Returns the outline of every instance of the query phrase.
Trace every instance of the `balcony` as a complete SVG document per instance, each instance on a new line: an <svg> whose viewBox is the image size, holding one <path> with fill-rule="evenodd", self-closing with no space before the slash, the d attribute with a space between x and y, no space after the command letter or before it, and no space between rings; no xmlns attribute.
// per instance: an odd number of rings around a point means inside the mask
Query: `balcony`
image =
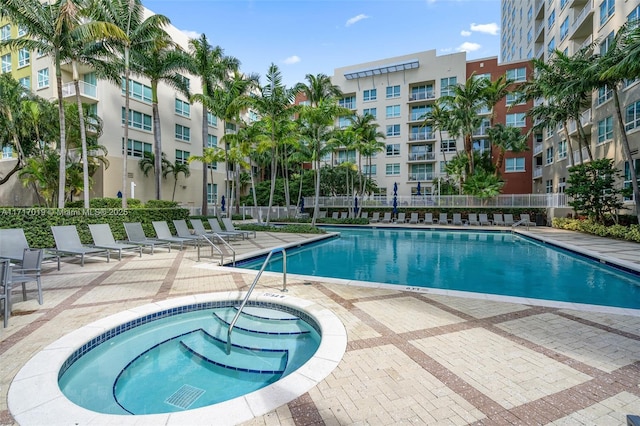
<svg viewBox="0 0 640 426"><path fill-rule="evenodd" d="M542 46L536 50L535 54L535 58L539 59L543 59L544 52L546 47Z"/></svg>
<svg viewBox="0 0 640 426"><path fill-rule="evenodd" d="M430 100L434 100L436 98L435 91L428 91L424 92L421 92L411 93L408 100L411 102L418 101Z"/></svg>
<svg viewBox="0 0 640 426"><path fill-rule="evenodd" d="M435 161L435 153L431 152L426 152L422 153L413 153L409 154L408 159L408 161L413 162L418 162Z"/></svg>
<svg viewBox="0 0 640 426"><path fill-rule="evenodd" d="M594 0L589 0L580 11L574 17L573 23L570 28L570 39L577 39L586 37L588 35L593 33Z"/></svg>
<svg viewBox="0 0 640 426"><path fill-rule="evenodd" d="M418 112L420 113L414 112L413 111L410 115L410 117L409 121L422 121L424 120L424 116L428 113L425 111L423 112Z"/></svg>
<svg viewBox="0 0 640 426"><path fill-rule="evenodd" d="M435 133L431 131L424 131L420 132L413 132L409 134L409 142L425 141L430 140L434 140L435 138Z"/></svg>
<svg viewBox="0 0 640 426"><path fill-rule="evenodd" d="M585 163L590 161L589 159L588 152L586 147L584 147L580 150L574 150L573 153L574 164L577 165L582 163L583 162ZM567 167L571 167L571 163L567 163ZM580 160L581 155L583 161Z"/></svg>
<svg viewBox="0 0 640 426"><path fill-rule="evenodd" d="M354 101L350 101L346 102L341 102L340 101L339 106L345 108L352 110L355 110L356 108L356 102Z"/></svg>
<svg viewBox="0 0 640 426"><path fill-rule="evenodd" d="M542 167L538 166L536 166L533 170L533 171L532 175L533 179L538 179L542 177Z"/></svg>
<svg viewBox="0 0 640 426"><path fill-rule="evenodd" d="M591 34L581 43L576 47L576 52L591 45L593 42L593 35Z"/></svg>
<svg viewBox="0 0 640 426"><path fill-rule="evenodd" d="M484 137L488 135L488 129L491 127L488 125L484 126L482 126L474 130L473 135L473 137Z"/></svg>
<svg viewBox="0 0 640 426"><path fill-rule="evenodd" d="M542 42L544 41L542 36L544 33L545 25L544 21L541 21L535 24L535 34L533 40L536 42Z"/></svg>
<svg viewBox="0 0 640 426"><path fill-rule="evenodd" d="M544 13L542 13L544 8L545 2L545 0L536 0L535 5L535 12L534 17L537 18L540 16L544 17Z"/></svg>
<svg viewBox="0 0 640 426"><path fill-rule="evenodd" d="M425 172L421 173L410 173L408 177L408 180L413 182L414 181L429 181L433 180L434 176L434 172Z"/></svg>
<svg viewBox="0 0 640 426"><path fill-rule="evenodd" d="M581 113L580 122L582 127L586 134L590 134L591 132L592 116L592 112L591 108L590 108ZM577 132L577 123L573 120L568 121L568 130L570 135L571 135Z"/></svg>
<svg viewBox="0 0 640 426"><path fill-rule="evenodd" d="M533 155L535 156L542 153L543 149L543 144L541 143L536 143L534 144Z"/></svg>
<svg viewBox="0 0 640 426"><path fill-rule="evenodd" d="M81 101L85 103L93 104L97 102L98 98L97 91L97 86L87 83L83 81L79 81L79 86ZM68 98L76 96L76 91L74 83L71 82L63 84L62 89L63 98Z"/></svg>

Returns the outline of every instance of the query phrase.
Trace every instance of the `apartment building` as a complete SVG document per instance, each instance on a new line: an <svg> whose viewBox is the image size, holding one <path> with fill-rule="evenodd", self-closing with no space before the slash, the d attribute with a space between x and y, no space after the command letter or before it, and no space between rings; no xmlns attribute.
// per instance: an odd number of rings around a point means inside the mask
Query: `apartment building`
<svg viewBox="0 0 640 426"><path fill-rule="evenodd" d="M125 89L105 80L98 79L92 68L80 67L80 97L104 122L103 133L98 142L108 149L109 168L101 167L94 177L91 197L114 197L123 192L122 181L124 146L123 134ZM215 116L209 112L207 117L208 133L206 141L202 142L202 105L190 103L187 97L161 82L158 95L162 141L162 150L170 162L186 162L190 155L202 155L203 146L213 147L219 144L224 133ZM149 80L138 76L131 76L130 87L129 139L127 143L127 171L128 179L127 195L145 201L155 198L155 187L153 175L145 176L138 165L145 152L153 152L151 88ZM25 86L44 99L55 100L57 91L54 66L50 57L27 51L13 52L0 52L2 72L10 72ZM185 205L200 206L202 202L202 163L194 162L190 164L190 177L179 174L175 200ZM31 189L25 189L15 174L0 192L0 205L30 205L35 201ZM210 176L207 191L209 204L217 203L225 190L226 172L223 163L212 167L213 183ZM64 63L62 67L63 92L65 100L75 102L75 89L73 85L71 63ZM11 147L3 147L3 158L0 162L0 173L5 173L15 165L16 157ZM24 36L24 32L15 25L3 20L0 24L0 38ZM188 37L172 25L165 29L182 48L188 49ZM173 176L169 175L162 183L162 199L171 199L174 186ZM185 74L184 77L189 84L192 93L201 93L199 78Z"/></svg>
<svg viewBox="0 0 640 426"><path fill-rule="evenodd" d="M438 188L434 181L445 174L445 162L464 148L461 138L456 138L429 126L422 126L421 118L431 107L437 99L450 93L450 86L464 82L473 74L494 80L505 73L514 78L525 79L531 72L527 62L499 65L496 57L467 62L465 52L438 56L435 50L429 50L335 69L332 78L333 83L340 87L344 95L340 101L341 105L360 115L371 114L376 118L380 131L386 135L384 151L376 155L372 160L371 171L363 158L359 169L366 174L370 173L378 185L381 195L392 195L394 184L398 184L398 196L416 195L419 183L422 194L438 194ZM531 153L507 154L507 160L501 171L506 182L505 193L531 193ZM523 134L530 127L524 115L527 105L512 106L513 98L511 97L496 107L495 121L523 128ZM487 132L491 111L480 111L486 116L484 122L474 135L474 148L480 151L490 149ZM346 161L357 163L356 152L344 149L335 152L324 161L336 165ZM338 125L345 128L350 123L348 118L341 118Z"/></svg>
<svg viewBox="0 0 640 426"><path fill-rule="evenodd" d="M596 51L604 52L617 31L624 23L640 18L640 0L502 0L501 54L504 61L536 58L546 60L555 48L570 55L584 47L596 43ZM588 160L585 148L578 153L577 142L571 143L577 137L578 127L576 122L570 121L568 125L571 141L567 141L561 129L548 128L534 136L533 155L533 192L538 193L553 193L564 192L569 166ZM623 185L630 185L629 165L625 158L620 140L620 130L616 124L615 113L611 91L604 87L593 92L590 105L582 112L580 123L588 136L594 158L612 158L615 165L624 175ZM637 80L626 84L619 91L625 125L630 142L636 170L640 169L640 85ZM630 200L626 206L633 208Z"/></svg>

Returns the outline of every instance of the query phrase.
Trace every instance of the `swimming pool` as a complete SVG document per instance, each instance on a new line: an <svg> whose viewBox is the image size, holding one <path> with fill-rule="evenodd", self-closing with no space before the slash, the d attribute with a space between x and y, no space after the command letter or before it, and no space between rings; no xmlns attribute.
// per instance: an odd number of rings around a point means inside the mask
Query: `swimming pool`
<svg viewBox="0 0 640 426"><path fill-rule="evenodd" d="M625 308L640 309L640 277L597 262L586 257L546 245L517 234L485 231L459 231L375 228L360 229L346 228L326 228L331 231L340 232L340 238L334 238L287 251L287 273L400 285L408 287L441 289ZM240 268L259 269L264 258L238 263ZM274 258L266 270L282 271L281 258Z"/></svg>

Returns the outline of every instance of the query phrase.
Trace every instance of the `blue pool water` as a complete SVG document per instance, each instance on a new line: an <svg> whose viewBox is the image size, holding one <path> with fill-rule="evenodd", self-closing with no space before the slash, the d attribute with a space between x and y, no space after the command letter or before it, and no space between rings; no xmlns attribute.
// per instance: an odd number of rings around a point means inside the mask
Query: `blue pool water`
<svg viewBox="0 0 640 426"><path fill-rule="evenodd" d="M237 397L267 386L294 371L314 355L319 345L320 337L316 329L300 318L287 312L259 307L245 307L233 331L231 355L227 355L225 346L227 328L237 311L233 306L229 306L177 314L148 322L107 339L73 362L59 378L59 386L65 396L78 405L100 413L134 415L176 412L211 405Z"/></svg>
<svg viewBox="0 0 640 426"><path fill-rule="evenodd" d="M410 287L435 288L607 306L640 309L640 277L596 262L587 258L510 233L367 228L363 229L327 228L332 231L340 232L341 236L287 251L287 273L394 284ZM282 272L282 257L275 255L266 270ZM259 269L265 259L261 258L240 264L242 268Z"/></svg>

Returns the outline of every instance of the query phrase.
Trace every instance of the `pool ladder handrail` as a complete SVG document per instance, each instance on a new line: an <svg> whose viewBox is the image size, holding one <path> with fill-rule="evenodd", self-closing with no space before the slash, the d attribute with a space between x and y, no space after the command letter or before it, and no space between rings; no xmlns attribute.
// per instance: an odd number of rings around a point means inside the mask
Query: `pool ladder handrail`
<svg viewBox="0 0 640 426"><path fill-rule="evenodd" d="M212 248L212 255L214 247L221 256L221 260L220 263L221 267L224 263L224 254L221 249L214 244L208 237L204 235L200 235L201 239L209 243ZM232 265L235 266L236 258L236 253L229 243L222 238L219 234L215 233L214 234L232 253ZM200 245L198 245L198 261L200 261Z"/></svg>
<svg viewBox="0 0 640 426"><path fill-rule="evenodd" d="M526 225L527 230L529 230L529 222L524 220L525 219L521 219L510 226L512 226L512 229L514 229L518 226L524 224Z"/></svg>
<svg viewBox="0 0 640 426"><path fill-rule="evenodd" d="M270 251L261 268L256 276L236 313L227 330L226 353L228 355L230 354L231 346L231 337L232 331L250 296L262 274L268 263L272 255L276 253L282 252L283 256L283 287L281 291L285 292L288 291L286 287L286 252L285 248L275 248Z"/></svg>

